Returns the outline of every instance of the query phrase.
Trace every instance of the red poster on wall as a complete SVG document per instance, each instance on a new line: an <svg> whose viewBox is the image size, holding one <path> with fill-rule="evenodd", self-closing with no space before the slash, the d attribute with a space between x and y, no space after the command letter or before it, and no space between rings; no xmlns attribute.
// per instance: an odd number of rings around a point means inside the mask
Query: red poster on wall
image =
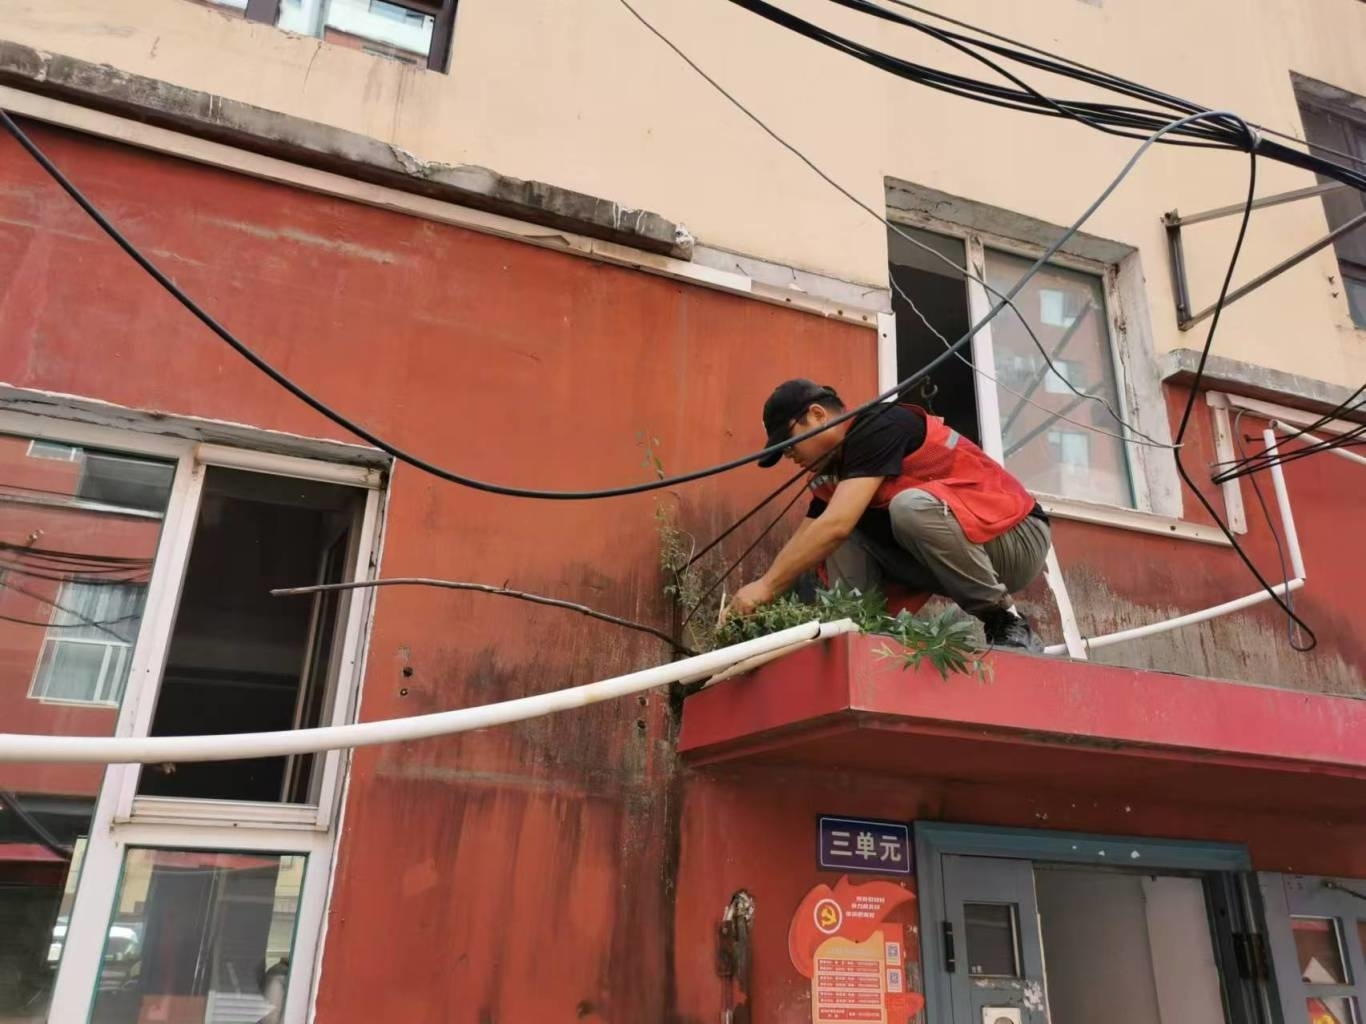
<svg viewBox="0 0 1366 1024"><path fill-rule="evenodd" d="M811 1024L842 1024L847 1021L868 1024L908 1024L925 1002L907 983L907 964L919 959L915 930L915 894L908 885L883 881L853 884L844 876L832 887L818 884L801 900L789 927L789 955L796 970L811 981Z"/></svg>

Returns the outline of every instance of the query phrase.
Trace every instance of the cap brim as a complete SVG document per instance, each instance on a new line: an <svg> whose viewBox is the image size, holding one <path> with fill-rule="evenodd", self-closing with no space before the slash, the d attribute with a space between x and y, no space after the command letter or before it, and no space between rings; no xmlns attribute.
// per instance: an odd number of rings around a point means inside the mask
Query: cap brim
<svg viewBox="0 0 1366 1024"><path fill-rule="evenodd" d="M762 468L770 468L776 465L782 459L782 452L778 451L764 456L757 461L757 465Z"/></svg>

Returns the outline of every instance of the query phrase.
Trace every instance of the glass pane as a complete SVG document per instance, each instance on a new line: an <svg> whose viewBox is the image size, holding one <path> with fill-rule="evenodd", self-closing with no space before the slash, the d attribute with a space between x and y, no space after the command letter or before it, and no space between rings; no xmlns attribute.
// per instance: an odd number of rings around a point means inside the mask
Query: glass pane
<svg viewBox="0 0 1366 1024"><path fill-rule="evenodd" d="M47 640L34 685L33 695L49 700L96 702L99 698L100 684L106 662L107 646L97 643L69 642L59 637Z"/></svg>
<svg viewBox="0 0 1366 1024"><path fill-rule="evenodd" d="M282 1012L306 857L299 855L270 855L250 853L135 849L128 851L108 933L91 1024L216 1024L228 1021L277 1022Z"/></svg>
<svg viewBox="0 0 1366 1024"><path fill-rule="evenodd" d="M327 41L363 50L373 54L425 65L430 51L435 20L432 16L386 0L330 0L326 9L324 37Z"/></svg>
<svg viewBox="0 0 1366 1024"><path fill-rule="evenodd" d="M1341 951L1342 947L1336 919L1319 917L1292 917L1291 922L1298 955L1301 977L1308 984L1349 984Z"/></svg>
<svg viewBox="0 0 1366 1024"><path fill-rule="evenodd" d="M166 506L174 473L174 465L86 450L83 454L82 471L77 493L80 499L128 508L160 513Z"/></svg>
<svg viewBox="0 0 1366 1024"><path fill-rule="evenodd" d="M174 468L170 463L64 443L61 437L37 438L0 434L0 720L5 731L53 735L111 736L129 670ZM29 1024L45 1020L55 969L64 948L68 904L74 895L80 839L86 834L105 768L97 765L0 763L0 1022ZM120 472L134 484L121 490Z"/></svg>
<svg viewBox="0 0 1366 1024"><path fill-rule="evenodd" d="M1012 904L989 904L967 903L964 907L966 933L965 937L969 971L972 976L1019 977L1018 949L1016 923L1016 907Z"/></svg>
<svg viewBox="0 0 1366 1024"><path fill-rule="evenodd" d="M1053 495L1131 508L1134 501L1126 446L1122 440L1088 429L1092 427L1122 435L1123 429L1105 404L1123 417L1125 411L1117 382L1102 286L1100 277L1049 265L1039 272L1013 300L1059 372L1051 370L1014 310L1004 309L991 324L1006 466L1031 489ZM1033 261L989 249L985 274L990 285L1004 294L1024 275ZM1076 392L1095 397L1082 399Z"/></svg>
<svg viewBox="0 0 1366 1024"><path fill-rule="evenodd" d="M1356 326L1366 328L1366 278L1344 277L1352 320ZM1361 229L1361 231L1366 232L1366 228Z"/></svg>
<svg viewBox="0 0 1366 1024"><path fill-rule="evenodd" d="M1312 998L1307 999L1307 1024L1358 1024L1357 1006L1354 998Z"/></svg>

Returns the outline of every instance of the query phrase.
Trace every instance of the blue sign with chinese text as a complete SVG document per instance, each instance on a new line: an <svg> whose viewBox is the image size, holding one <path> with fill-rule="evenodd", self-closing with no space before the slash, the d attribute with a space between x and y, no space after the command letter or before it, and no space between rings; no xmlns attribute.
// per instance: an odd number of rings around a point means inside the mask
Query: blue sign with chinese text
<svg viewBox="0 0 1366 1024"><path fill-rule="evenodd" d="M910 875L912 870L909 824L883 820L820 816L818 820L818 862L821 869L835 871Z"/></svg>

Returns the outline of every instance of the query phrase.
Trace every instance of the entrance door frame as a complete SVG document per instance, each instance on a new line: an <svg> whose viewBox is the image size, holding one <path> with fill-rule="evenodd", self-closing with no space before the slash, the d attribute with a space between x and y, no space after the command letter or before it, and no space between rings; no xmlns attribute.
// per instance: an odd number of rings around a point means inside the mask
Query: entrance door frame
<svg viewBox="0 0 1366 1024"><path fill-rule="evenodd" d="M1024 860L1033 862L1082 864L1108 868L1149 869L1165 872L1198 872L1217 875L1244 875L1252 871L1249 850L1241 844L1184 840L1171 840L933 822L915 822L914 826L916 879L920 921L926 1020L930 1024L951 1024L951 984L944 969L945 955L942 921L948 920L941 867L942 855L962 855Z"/></svg>

